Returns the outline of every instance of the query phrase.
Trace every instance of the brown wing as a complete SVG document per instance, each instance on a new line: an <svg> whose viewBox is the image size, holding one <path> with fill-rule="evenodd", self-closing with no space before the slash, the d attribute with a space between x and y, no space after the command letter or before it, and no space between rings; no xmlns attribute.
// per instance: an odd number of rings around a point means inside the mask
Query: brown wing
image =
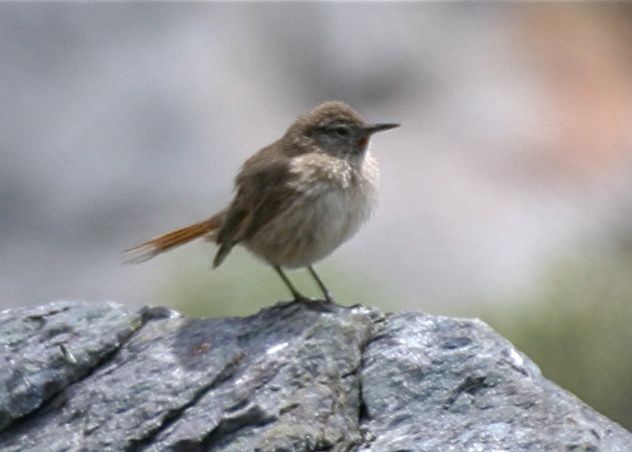
<svg viewBox="0 0 632 452"><path fill-rule="evenodd" d="M236 195L228 209L224 221L217 234L216 242L220 245L213 263L214 267L219 266L235 244L250 237L272 218L285 209L292 202L295 192L289 184L294 176L290 171L290 160L285 156L275 156L273 150L266 148L247 161L236 179L237 191Z"/></svg>

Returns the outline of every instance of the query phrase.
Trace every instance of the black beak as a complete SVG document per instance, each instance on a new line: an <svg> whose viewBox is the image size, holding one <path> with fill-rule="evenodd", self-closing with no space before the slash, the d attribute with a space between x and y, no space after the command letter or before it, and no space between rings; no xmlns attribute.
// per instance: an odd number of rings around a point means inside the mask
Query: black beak
<svg viewBox="0 0 632 452"><path fill-rule="evenodd" d="M367 135L371 135L374 133L387 130L401 126L399 124L391 123L384 123L382 124L377 124L369 125L365 127L363 129L366 134Z"/></svg>

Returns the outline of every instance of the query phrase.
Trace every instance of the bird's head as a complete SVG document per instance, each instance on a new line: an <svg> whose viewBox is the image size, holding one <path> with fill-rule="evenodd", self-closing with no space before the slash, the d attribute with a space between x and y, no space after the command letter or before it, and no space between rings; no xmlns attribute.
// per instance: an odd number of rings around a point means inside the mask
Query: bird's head
<svg viewBox="0 0 632 452"><path fill-rule="evenodd" d="M369 139L373 133L397 127L400 125L391 123L368 124L359 113L343 102L335 101L330 101L321 104L308 113L300 117L288 130L287 135L291 137L293 142L303 149L312 151L317 150L339 157L362 156L368 145Z"/></svg>

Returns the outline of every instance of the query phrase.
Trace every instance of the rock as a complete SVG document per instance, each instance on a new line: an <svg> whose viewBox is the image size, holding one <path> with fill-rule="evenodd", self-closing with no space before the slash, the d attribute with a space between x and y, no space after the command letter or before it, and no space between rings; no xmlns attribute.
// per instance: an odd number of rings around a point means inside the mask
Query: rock
<svg viewBox="0 0 632 452"><path fill-rule="evenodd" d="M383 328L364 350L361 376L362 398L365 405L362 425L371 441L359 449L363 451L385 451L404 450L437 451L632 451L632 435L616 424L597 413L572 395L544 378L535 364L481 321L449 318L412 313L401 313L389 316Z"/></svg>
<svg viewBox="0 0 632 452"><path fill-rule="evenodd" d="M316 302L281 303L245 318L186 319L165 308L147 308L135 313L115 303L100 304L60 302L32 309L17 309L0 312L0 344L3 348L0 382L0 451L59 451L74 450L97 451L325 451L462 451L523 450L632 451L632 435L541 376L535 365L482 322L411 313L387 314L361 306L347 308Z"/></svg>
<svg viewBox="0 0 632 452"><path fill-rule="evenodd" d="M21 308L4 311L0 313L0 400L0 430L12 422L29 414L41 406L43 402L60 392L98 365L99 361L118 348L141 324L139 316L128 312L119 305L112 303L101 304L58 302L35 308Z"/></svg>

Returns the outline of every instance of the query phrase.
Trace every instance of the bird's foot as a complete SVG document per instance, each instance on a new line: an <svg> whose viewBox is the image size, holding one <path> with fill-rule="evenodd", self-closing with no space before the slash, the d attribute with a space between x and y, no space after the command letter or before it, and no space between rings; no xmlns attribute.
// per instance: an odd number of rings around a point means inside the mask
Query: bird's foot
<svg viewBox="0 0 632 452"><path fill-rule="evenodd" d="M336 311L336 306L332 298L327 299L310 299L308 303L305 304L306 308L310 310L322 313L330 313Z"/></svg>

